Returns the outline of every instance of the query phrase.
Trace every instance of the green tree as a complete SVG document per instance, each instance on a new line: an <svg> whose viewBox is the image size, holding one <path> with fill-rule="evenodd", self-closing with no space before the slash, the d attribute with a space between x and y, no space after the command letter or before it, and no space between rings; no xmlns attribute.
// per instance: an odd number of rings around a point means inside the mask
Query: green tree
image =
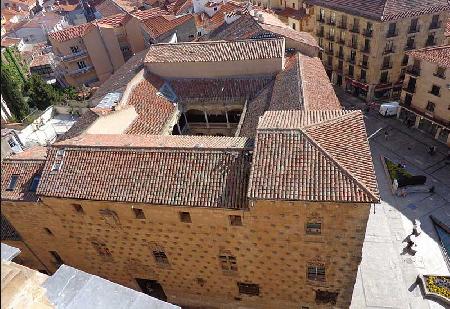
<svg viewBox="0 0 450 309"><path fill-rule="evenodd" d="M7 103L12 113L16 118L16 120L20 121L28 115L29 111L29 107L23 95L23 90L21 86L14 77L14 73L10 66L2 64L1 69L1 92L4 99Z"/></svg>
<svg viewBox="0 0 450 309"><path fill-rule="evenodd" d="M45 110L48 106L53 105L60 102L62 98L61 92L56 89L51 85L48 84L38 75L33 74L27 81L25 87L26 92L29 97L29 101L28 102L30 106L38 108L40 110Z"/></svg>

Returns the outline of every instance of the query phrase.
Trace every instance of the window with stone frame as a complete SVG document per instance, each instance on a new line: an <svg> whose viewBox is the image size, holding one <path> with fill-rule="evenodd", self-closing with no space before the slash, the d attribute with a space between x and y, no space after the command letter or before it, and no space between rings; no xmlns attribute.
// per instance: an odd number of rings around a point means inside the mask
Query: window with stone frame
<svg viewBox="0 0 450 309"><path fill-rule="evenodd" d="M322 263L309 263L307 266L307 280L312 281L321 282L325 282L326 280L326 269L324 264Z"/></svg>
<svg viewBox="0 0 450 309"><path fill-rule="evenodd" d="M142 209L133 207L132 209L136 219L144 219L146 218L144 213Z"/></svg>
<svg viewBox="0 0 450 309"><path fill-rule="evenodd" d="M244 294L254 296L259 296L260 294L260 288L258 284L237 282L239 283L237 283L239 290L239 294Z"/></svg>
<svg viewBox="0 0 450 309"><path fill-rule="evenodd" d="M320 221L314 220L310 220L312 221L306 222L305 227L305 231L307 235L320 235L321 233L322 228L322 224Z"/></svg>
<svg viewBox="0 0 450 309"><path fill-rule="evenodd" d="M236 257L231 254L231 252L227 251L222 251L219 256L219 260L222 271L227 272L237 272L238 270Z"/></svg>
<svg viewBox="0 0 450 309"><path fill-rule="evenodd" d="M229 215L229 221L231 226L240 226L244 225L242 223L242 217L238 215Z"/></svg>
<svg viewBox="0 0 450 309"><path fill-rule="evenodd" d="M166 266L170 265L169 262L168 258L164 251L160 248L161 249L154 249L153 251L153 255L156 263L161 266Z"/></svg>
<svg viewBox="0 0 450 309"><path fill-rule="evenodd" d="M180 221L186 223L192 223L191 217L189 212L179 212Z"/></svg>

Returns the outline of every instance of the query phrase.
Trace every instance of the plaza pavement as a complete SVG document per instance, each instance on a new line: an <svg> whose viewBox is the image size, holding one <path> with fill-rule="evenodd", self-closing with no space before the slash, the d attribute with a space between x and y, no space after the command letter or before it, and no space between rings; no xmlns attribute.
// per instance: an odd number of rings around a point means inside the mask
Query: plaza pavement
<svg viewBox="0 0 450 309"><path fill-rule="evenodd" d="M431 274L450 275L449 270L440 249L437 236L429 216L431 214L450 226L450 162L446 159L448 147L415 129L406 127L394 118L384 118L375 111L371 111L365 118L368 136L383 128L369 140L381 197L381 203L372 206L363 247L363 257L359 267L351 305L352 309L375 308L388 308L435 309L444 307L434 301L424 299L420 287L415 284L418 274ZM413 193L403 197L394 196L381 162L380 155L404 163L411 174L427 176L427 185L435 185L435 193ZM405 239L412 231L414 219L420 219L423 232L418 238L418 252L413 256L404 251L406 244ZM362 108L363 104L360 100L352 97L337 89L336 91L343 105L352 109ZM427 150L430 145L436 145L439 149L433 157L428 154ZM384 129L389 131L388 140L384 136Z"/></svg>

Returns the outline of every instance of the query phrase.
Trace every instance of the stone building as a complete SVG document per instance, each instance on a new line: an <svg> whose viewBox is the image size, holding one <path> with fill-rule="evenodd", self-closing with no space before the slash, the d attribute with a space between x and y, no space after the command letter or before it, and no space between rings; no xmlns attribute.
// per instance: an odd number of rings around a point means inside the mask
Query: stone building
<svg viewBox="0 0 450 309"><path fill-rule="evenodd" d="M388 0L378 1L371 1L355 0L342 2L337 0L307 0L314 5L313 13L315 17L315 29L314 34L323 50L321 57L328 74L333 83L341 86L348 91L368 101L392 98L399 98L408 61L407 51L428 46L444 44L444 32L446 21L449 16L450 6L446 0L424 1L413 1L409 0L395 1Z"/></svg>
<svg viewBox="0 0 450 309"><path fill-rule="evenodd" d="M134 56L100 87L90 103L92 107L62 139L48 148L48 152L33 160L26 154L5 159L2 164L2 213L32 251L25 260L42 262L34 267L52 272L63 263L181 306L196 308L313 308L348 307L351 299L371 204L378 201L378 191L362 115L359 111L343 111L319 58L285 51L285 38L276 39L165 44L153 44L148 51ZM33 180L38 178L40 183L34 193Z"/></svg>
<svg viewBox="0 0 450 309"><path fill-rule="evenodd" d="M181 33L178 40L183 41L193 40L196 30L192 17L176 17L161 9L157 8L144 11L139 11L132 13L122 13L106 17L102 19L61 30L50 34L49 38L55 54L59 60L57 71L70 86L97 86L106 80L133 55L143 50L153 43L168 41L175 32Z"/></svg>
<svg viewBox="0 0 450 309"><path fill-rule="evenodd" d="M427 132L437 139L450 145L450 138L449 134L450 126L450 45L444 45L419 49L408 52L409 60L406 69L406 76L401 95L401 108L397 116L409 125Z"/></svg>

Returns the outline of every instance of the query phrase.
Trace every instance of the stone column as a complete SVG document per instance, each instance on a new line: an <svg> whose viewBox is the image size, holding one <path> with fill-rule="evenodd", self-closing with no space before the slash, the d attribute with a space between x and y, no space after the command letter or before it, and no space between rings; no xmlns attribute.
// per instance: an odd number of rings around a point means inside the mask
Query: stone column
<svg viewBox="0 0 450 309"><path fill-rule="evenodd" d="M421 116L417 115L416 116L414 127L415 128L417 129L419 126L420 122L422 118Z"/></svg>
<svg viewBox="0 0 450 309"><path fill-rule="evenodd" d="M204 111L204 114L206 122L206 127L209 128L208 116L207 115L206 111Z"/></svg>

